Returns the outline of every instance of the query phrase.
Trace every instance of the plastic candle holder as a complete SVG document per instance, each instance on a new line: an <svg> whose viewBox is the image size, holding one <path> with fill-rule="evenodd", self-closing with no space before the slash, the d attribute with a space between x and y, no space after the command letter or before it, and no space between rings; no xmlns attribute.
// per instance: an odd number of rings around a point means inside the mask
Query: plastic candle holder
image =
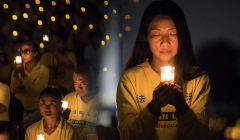
<svg viewBox="0 0 240 140"><path fill-rule="evenodd" d="M68 101L62 101L62 106L64 109L68 108Z"/></svg>
<svg viewBox="0 0 240 140"><path fill-rule="evenodd" d="M166 82L173 83L174 81L174 75L175 67L169 66L163 66L165 67L161 67L161 82Z"/></svg>

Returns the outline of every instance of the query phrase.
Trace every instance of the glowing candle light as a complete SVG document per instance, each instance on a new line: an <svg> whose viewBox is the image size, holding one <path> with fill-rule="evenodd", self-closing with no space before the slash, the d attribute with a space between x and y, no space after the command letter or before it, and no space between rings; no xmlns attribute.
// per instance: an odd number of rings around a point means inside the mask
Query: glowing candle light
<svg viewBox="0 0 240 140"><path fill-rule="evenodd" d="M62 106L64 109L68 108L68 101L62 101Z"/></svg>
<svg viewBox="0 0 240 140"><path fill-rule="evenodd" d="M43 134L39 134L38 136L37 134L37 140L45 140L44 137L44 135Z"/></svg>
<svg viewBox="0 0 240 140"><path fill-rule="evenodd" d="M43 41L49 41L49 36L47 35L43 35Z"/></svg>
<svg viewBox="0 0 240 140"><path fill-rule="evenodd" d="M174 73L175 67L169 66L163 66L165 67L161 67L161 82L168 82L173 83L174 81Z"/></svg>
<svg viewBox="0 0 240 140"><path fill-rule="evenodd" d="M20 56L16 56L15 59L16 64L21 64L22 62L22 57Z"/></svg>

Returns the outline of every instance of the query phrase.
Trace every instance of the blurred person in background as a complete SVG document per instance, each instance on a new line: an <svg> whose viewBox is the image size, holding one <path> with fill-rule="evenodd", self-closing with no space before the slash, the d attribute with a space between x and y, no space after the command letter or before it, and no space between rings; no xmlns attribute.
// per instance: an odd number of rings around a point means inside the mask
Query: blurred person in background
<svg viewBox="0 0 240 140"><path fill-rule="evenodd" d="M72 73L73 73L77 66L77 61L74 53L69 51L66 49L67 45L67 35L64 30L60 29L52 33L51 38L50 36L50 41L44 41L44 43L48 52L44 53L41 59L41 63L46 66L49 70L49 82L48 84L49 86L58 88L62 91L64 95L72 91L74 91L74 87L72 79L73 77Z"/></svg>
<svg viewBox="0 0 240 140"><path fill-rule="evenodd" d="M11 78L11 83L10 88L12 93L23 103L24 109L24 125L25 129L31 124L41 119L41 114L39 108L38 101L38 97L41 91L48 86L49 72L48 68L47 68L38 61L40 53L39 52L39 45L35 42L31 40L29 41L23 42L21 45L21 50L22 62L24 63L18 64L15 61L14 68Z"/></svg>

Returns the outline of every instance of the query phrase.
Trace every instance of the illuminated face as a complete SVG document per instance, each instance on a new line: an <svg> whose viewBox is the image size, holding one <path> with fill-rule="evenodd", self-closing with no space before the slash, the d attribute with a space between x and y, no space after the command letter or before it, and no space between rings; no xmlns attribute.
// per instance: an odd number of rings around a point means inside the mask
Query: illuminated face
<svg viewBox="0 0 240 140"><path fill-rule="evenodd" d="M34 50L31 46L27 45L23 45L21 48L21 54L23 62L27 64L28 63L33 61L36 60L37 55L37 51Z"/></svg>
<svg viewBox="0 0 240 140"><path fill-rule="evenodd" d="M178 43L177 30L173 21L169 16L156 16L150 23L148 27L148 31L147 40L149 44L149 47L153 55L153 61L168 62L172 63L178 51Z"/></svg>
<svg viewBox="0 0 240 140"><path fill-rule="evenodd" d="M41 114L45 117L44 118L48 119L49 118L54 118L58 116L58 113L61 109L61 102L57 100L55 96L53 95L42 95L40 99L40 110Z"/></svg>
<svg viewBox="0 0 240 140"><path fill-rule="evenodd" d="M53 43L54 47L54 49L61 53L63 52L65 45L64 41L60 38L55 35L52 36L50 41Z"/></svg>
<svg viewBox="0 0 240 140"><path fill-rule="evenodd" d="M87 97L91 96L90 90L89 87L89 82L88 78L84 75L80 74L74 74L73 77L75 89L79 96L82 97Z"/></svg>

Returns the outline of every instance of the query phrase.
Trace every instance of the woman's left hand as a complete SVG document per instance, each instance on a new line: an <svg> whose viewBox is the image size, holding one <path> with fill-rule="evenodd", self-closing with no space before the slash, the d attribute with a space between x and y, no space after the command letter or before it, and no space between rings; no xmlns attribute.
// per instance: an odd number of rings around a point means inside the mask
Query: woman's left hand
<svg viewBox="0 0 240 140"><path fill-rule="evenodd" d="M188 106L184 98L181 86L180 86L176 84L170 84L170 87L172 87L172 94L170 104L174 106L175 106L176 110L176 114L174 115L179 116L180 116L186 112L188 108Z"/></svg>

